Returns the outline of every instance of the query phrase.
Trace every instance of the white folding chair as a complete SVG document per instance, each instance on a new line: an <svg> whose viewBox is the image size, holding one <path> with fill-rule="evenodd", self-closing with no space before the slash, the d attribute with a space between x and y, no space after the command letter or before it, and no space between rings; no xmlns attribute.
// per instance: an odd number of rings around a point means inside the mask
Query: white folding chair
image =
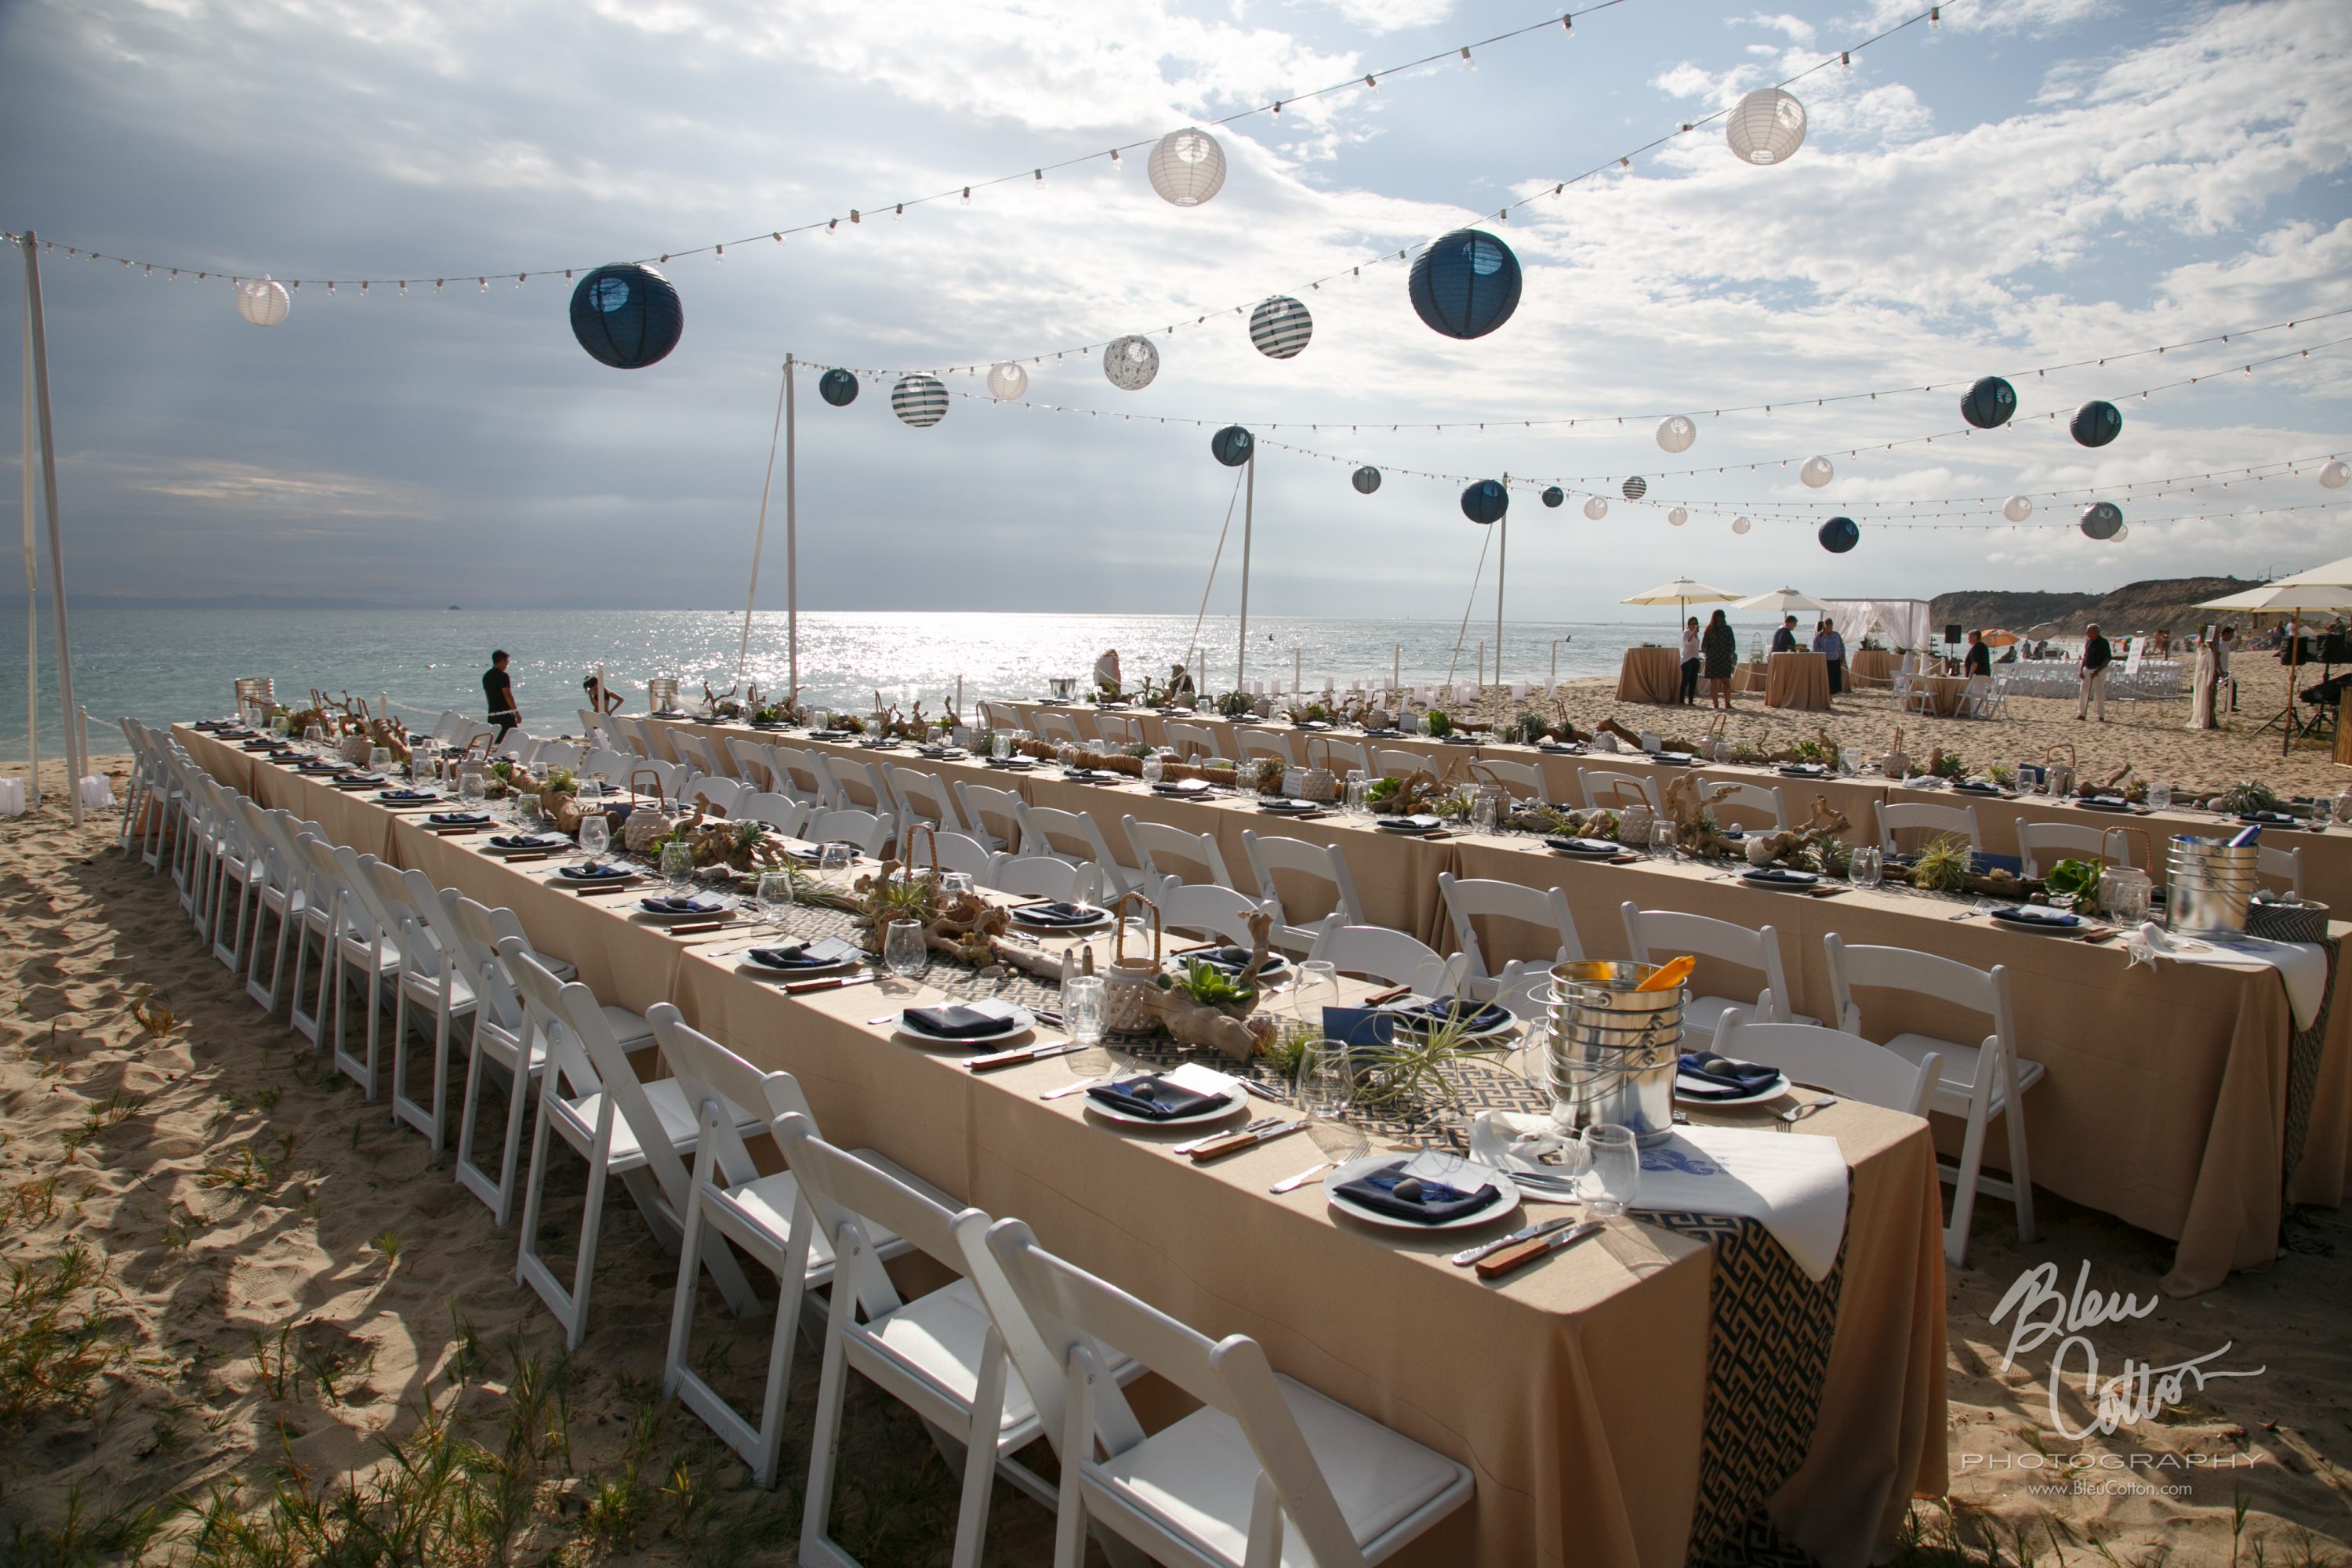
<svg viewBox="0 0 2352 1568"><path fill-rule="evenodd" d="M1325 1568L1361 1568L1385 1560L1471 1499L1475 1481L1467 1468L1275 1372L1257 1342L1238 1333L1216 1342L1044 1250L1023 1221L1001 1220L985 1234L1024 1321L999 1326L1062 1460L1054 1568L1082 1568L1090 1522L1099 1523L1158 1562L1192 1568L1274 1568L1278 1562ZM1201 1403L1202 1407L1148 1436L1116 1384L1108 1351L1121 1351Z"/></svg>
<svg viewBox="0 0 2352 1568"><path fill-rule="evenodd" d="M2105 836L2096 827L2080 824L2029 821L2020 816L2015 825L2023 874L2029 878L2042 877L2057 859L2071 857L2103 858L2102 841L2116 845L2117 852L2114 858L2127 865L2132 863L2131 834L2120 833Z"/></svg>
<svg viewBox="0 0 2352 1568"><path fill-rule="evenodd" d="M1520 884L1484 879L1457 879L1450 872L1440 872L1437 881L1463 964L1459 983L1464 991L1483 1000L1515 984L1524 973L1538 972L1548 977L1550 965L1584 958L1566 891L1558 887L1541 890ZM1492 967L1484 952L1475 922L1480 918L1512 921L1538 931L1542 942L1558 941L1549 956L1506 962L1499 969Z"/></svg>
<svg viewBox="0 0 2352 1568"><path fill-rule="evenodd" d="M1236 728L1234 734L1235 748L1240 753L1240 762L1248 763L1264 757L1275 760L1286 768L1299 765L1290 748L1287 735L1282 732L1258 728Z"/></svg>
<svg viewBox="0 0 2352 1568"><path fill-rule="evenodd" d="M726 750L735 775L748 783L756 791L765 791L773 789L772 777L774 771L770 747L765 743L740 737L726 738Z"/></svg>
<svg viewBox="0 0 2352 1568"><path fill-rule="evenodd" d="M1727 1011L1737 1011L1764 1023L1817 1023L1821 1020L1792 1012L1776 928L1768 924L1752 931L1728 921L1676 911L1642 910L1630 900L1620 906L1630 954L1635 963L1648 963L1683 953L1713 958L1758 973L1764 982L1757 995L1749 999L1705 994L1692 996L1683 1011L1686 1035L1710 1034Z"/></svg>
<svg viewBox="0 0 2352 1568"><path fill-rule="evenodd" d="M1202 725L1169 721L1163 724L1167 745L1180 761L1189 762L1219 756L1219 745L1213 731Z"/></svg>
<svg viewBox="0 0 2352 1568"><path fill-rule="evenodd" d="M871 856L881 856L894 837L893 815L845 807L814 811L800 835L809 843L849 843Z"/></svg>
<svg viewBox="0 0 2352 1568"><path fill-rule="evenodd" d="M1990 972L1910 949L1846 944L1834 931L1823 937L1838 1028L1849 1034L1863 1035L1863 1014L1853 994L1859 988L1883 988L1914 994L1989 1019L1994 1027L1975 1048L1936 1037L1904 1031L1881 1043L1885 1050L1919 1064L1932 1055L1941 1059L1930 1108L1965 1120L1962 1154L1957 1166L1941 1165L1944 1179L1955 1184L1953 1210L1946 1229L1946 1257L1953 1268L1965 1261L1974 1203L1979 1192L2013 1202L2021 1245L2036 1239L2021 1095L2043 1076L2043 1064L2018 1057L2008 968L1996 964ZM2003 1117L2010 1154L2008 1181L1984 1175L1982 1166L1988 1123L1994 1116Z"/></svg>
<svg viewBox="0 0 2352 1568"><path fill-rule="evenodd" d="M1402 748L1375 748L1372 753L1373 763L1381 776L1402 779L1420 773L1427 773L1433 775L1443 771L1441 766L1426 754Z"/></svg>
<svg viewBox="0 0 2352 1568"><path fill-rule="evenodd" d="M2304 889L2303 851L2302 847L2284 848L2257 844L2256 868L2258 880L2264 879L2281 882L2292 896L2300 900Z"/></svg>
<svg viewBox="0 0 2352 1568"><path fill-rule="evenodd" d="M801 748L777 745L769 749L774 769L774 789L813 806L834 806L841 804L839 793L819 759L823 754Z"/></svg>
<svg viewBox="0 0 2352 1568"><path fill-rule="evenodd" d="M1901 835L1914 832L1932 837L1964 837L1973 857L1981 851L1981 840L1976 811L1972 805L1948 805L1932 803L1891 803L1874 800L1872 804L1878 817L1880 847L1888 855L1902 853Z"/></svg>
<svg viewBox="0 0 2352 1568"><path fill-rule="evenodd" d="M1050 856L1077 864L1091 864L1096 869L1107 897L1144 887L1146 873L1119 863L1092 815L1048 807L1033 806L1022 801L1017 813L1021 826L1021 853L1025 856Z"/></svg>
<svg viewBox="0 0 2352 1568"><path fill-rule="evenodd" d="M421 870L397 868L371 857L361 863L373 883L380 908L399 921L394 931L402 953L401 973L395 990L391 1109L394 1122L405 1121L425 1134L436 1153L443 1147L450 1051L455 1026L461 1020L470 1022L478 1000L458 936L436 888ZM420 1100L409 1091L408 1028L412 1005L431 1011L433 1056L429 1100Z"/></svg>
<svg viewBox="0 0 2352 1568"><path fill-rule="evenodd" d="M289 942L303 922L308 908L309 870L290 832L294 818L286 810L267 811L248 800L241 803L250 836L261 845L265 870L254 909L245 977L246 993L271 1016L275 1015ZM266 923L275 920L268 983L261 979Z"/></svg>
<svg viewBox="0 0 2352 1568"><path fill-rule="evenodd" d="M845 757L827 752L816 754L832 784L836 805L853 806L877 813L890 811L892 796L877 763L863 758Z"/></svg>
<svg viewBox="0 0 2352 1568"><path fill-rule="evenodd" d="M1114 752L1144 743L1139 720L1130 716L1099 713L1093 720L1102 747Z"/></svg>
<svg viewBox="0 0 2352 1568"><path fill-rule="evenodd" d="M627 786L632 770L640 760L632 754L608 748L591 748L583 758L580 771L583 777L604 782L624 788Z"/></svg>
<svg viewBox="0 0 2352 1568"><path fill-rule="evenodd" d="M1472 778L1496 784L1515 801L1541 803L1545 797L1546 787L1539 769L1534 764L1509 759L1483 756L1468 764Z"/></svg>
<svg viewBox="0 0 2352 1568"><path fill-rule="evenodd" d="M1765 1062L1780 1070L1792 1083L1829 1091L1837 1096L1925 1118L1937 1080L1941 1056L1930 1050L1915 1061L1859 1037L1820 1025L1750 1023L1735 1009L1723 1016L1713 1037L1712 1052L1730 1059Z"/></svg>
<svg viewBox="0 0 2352 1568"><path fill-rule="evenodd" d="M1577 768L1579 785L1588 809L1617 809L1627 805L1646 805L1654 813L1663 809L1654 782L1647 776L1610 770Z"/></svg>
<svg viewBox="0 0 2352 1568"><path fill-rule="evenodd" d="M1005 732L1029 728L1022 710L1013 703L998 700L984 700L980 704L988 727L995 731Z"/></svg>
<svg viewBox="0 0 2352 1568"><path fill-rule="evenodd" d="M929 823L942 831L968 833L946 779L919 768L885 763L882 770L900 821L910 828L918 822Z"/></svg>
<svg viewBox="0 0 2352 1568"><path fill-rule="evenodd" d="M270 879L268 841L256 831L251 818L260 808L244 795L225 787L219 792L219 832L222 843L212 899L212 954L235 974L242 974L248 965L247 933L249 915L257 926L257 910ZM232 885L236 889L234 908L229 900Z"/></svg>
<svg viewBox="0 0 2352 1568"><path fill-rule="evenodd" d="M1098 885L1098 872L1094 865L1075 863L1054 857L999 854L980 885L1000 892L1023 897L1049 899L1076 903L1092 902Z"/></svg>
<svg viewBox="0 0 2352 1568"><path fill-rule="evenodd" d="M717 750L709 739L680 725L673 725L667 732L674 755L699 774L730 777L730 770L721 763Z"/></svg>
<svg viewBox="0 0 2352 1568"><path fill-rule="evenodd" d="M732 818L740 816L740 803L745 795L758 794L740 781L722 776L702 775L695 778L687 787L687 803L690 805L696 798L705 802L709 809L719 816Z"/></svg>
<svg viewBox="0 0 2352 1568"><path fill-rule="evenodd" d="M1073 718L1066 714L1041 710L1034 713L1028 727L1041 740L1080 746L1086 743Z"/></svg>
<svg viewBox="0 0 2352 1568"><path fill-rule="evenodd" d="M1350 770L1362 772L1369 777L1376 775L1365 745L1360 742L1340 740L1319 733L1308 736L1304 748L1309 766L1319 761L1343 780Z"/></svg>
<svg viewBox="0 0 2352 1568"><path fill-rule="evenodd" d="M785 837L799 837L812 812L809 805L781 794L753 791L741 797L736 816L741 820L757 821L774 827Z"/></svg>
<svg viewBox="0 0 2352 1568"><path fill-rule="evenodd" d="M1758 826L1730 815L1736 813L1756 813L1773 831L1785 830L1789 826L1786 795L1782 786L1701 775L1698 781L1699 797L1719 820L1727 826Z"/></svg>
<svg viewBox="0 0 2352 1568"><path fill-rule="evenodd" d="M347 919L342 909L344 895L330 846L317 824L294 821L285 824L283 831L295 841L294 872L302 889L303 916L295 924L295 967L289 984L289 1026L315 1048L324 1048L330 1041L322 1025L331 994L340 998L338 942ZM306 962L315 949L320 976L310 990L310 1004L306 1011L304 980Z"/></svg>
<svg viewBox="0 0 2352 1568"><path fill-rule="evenodd" d="M1375 981L1386 985L1407 984L1423 997L1452 994L1458 965L1408 934L1381 926L1326 924L1318 933L1308 955L1311 960L1331 963L1341 974Z"/></svg>
<svg viewBox="0 0 2352 1568"><path fill-rule="evenodd" d="M521 947L519 938L500 938L489 909L471 899L452 896L446 901L477 1000L469 1057L455 1148L455 1174L458 1184L490 1207L496 1226L502 1229L510 1220L530 1093L539 1086L548 1057L546 1042L530 1024L529 1016L499 950L502 939ZM497 1175L491 1175L475 1160L474 1150L481 1089L494 1069L506 1077L508 1105Z"/></svg>
<svg viewBox="0 0 2352 1568"><path fill-rule="evenodd" d="M325 868L337 878L341 896L336 904L342 918L329 956L322 956L321 1014L329 986L332 988L335 1014L332 1036L332 1058L335 1068L360 1084L367 1100L376 1099L380 1079L380 1027L385 983L398 984L402 958L396 941L398 921L383 907L355 850L314 840L307 846L316 865L323 856ZM365 981L366 1032L363 1056L353 1057L345 1047L346 969L357 970Z"/></svg>
<svg viewBox="0 0 2352 1568"><path fill-rule="evenodd" d="M992 786L957 781L952 785L963 824L962 831L993 849L1019 849L1020 813L1024 802L1017 794Z"/></svg>
<svg viewBox="0 0 2352 1568"><path fill-rule="evenodd" d="M1230 889L1235 886L1213 834L1196 834L1163 824L1141 821L1130 814L1122 817L1123 830L1135 855L1147 885L1156 885L1169 879L1186 880L1181 863L1192 863L1206 871L1209 883Z"/></svg>
<svg viewBox="0 0 2352 1568"><path fill-rule="evenodd" d="M1155 900L1165 931L1202 938L1212 938L1247 948L1254 941L1245 921L1261 909L1258 900L1227 887L1203 883L1187 884L1172 875L1160 880Z"/></svg>
<svg viewBox="0 0 2352 1568"><path fill-rule="evenodd" d="M639 757L629 764L629 778L622 782L634 791L649 776L657 785L661 798L666 803L676 804L684 801L687 788L696 775L694 770L686 763L666 762L655 757Z"/></svg>
<svg viewBox="0 0 2352 1568"><path fill-rule="evenodd" d="M1312 944L1317 924L1368 925L1342 851L1338 848L1286 837L1261 837L1246 827L1242 833L1246 860L1260 897L1276 910L1276 942L1291 952ZM1332 894L1328 913L1312 921L1300 921L1281 895L1276 879L1277 871L1328 887Z"/></svg>
<svg viewBox="0 0 2352 1568"><path fill-rule="evenodd" d="M940 871L961 873L971 877L976 886L985 886L992 868L1002 853L990 848L967 833L937 831L921 841L936 849Z"/></svg>

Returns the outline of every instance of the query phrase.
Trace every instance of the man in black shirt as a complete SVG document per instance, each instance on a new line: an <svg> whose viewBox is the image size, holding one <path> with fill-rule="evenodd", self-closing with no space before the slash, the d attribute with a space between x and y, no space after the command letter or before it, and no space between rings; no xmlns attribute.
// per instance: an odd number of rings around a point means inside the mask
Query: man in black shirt
<svg viewBox="0 0 2352 1568"><path fill-rule="evenodd" d="M2085 627L2085 645L2078 668L2078 721L2084 721L2087 710L2095 703L2098 722L2107 722L2105 711L2105 691L2113 654L2111 646L2095 623Z"/></svg>
<svg viewBox="0 0 2352 1568"><path fill-rule="evenodd" d="M1981 675L1990 677L1991 662L1989 646L1983 643L1981 631L1973 630L1969 633L1969 647L1964 660L1964 675L1971 677Z"/></svg>
<svg viewBox="0 0 2352 1568"><path fill-rule="evenodd" d="M1774 634L1770 645L1770 651L1776 653L1798 650L1798 645L1795 633L1797 617L1793 615L1785 616L1783 626Z"/></svg>
<svg viewBox="0 0 2352 1568"><path fill-rule="evenodd" d="M505 650L497 650L492 654L491 667L484 672L482 679L488 710L488 721L499 728L493 743L502 742L508 733L520 725L520 718L507 669L509 656Z"/></svg>

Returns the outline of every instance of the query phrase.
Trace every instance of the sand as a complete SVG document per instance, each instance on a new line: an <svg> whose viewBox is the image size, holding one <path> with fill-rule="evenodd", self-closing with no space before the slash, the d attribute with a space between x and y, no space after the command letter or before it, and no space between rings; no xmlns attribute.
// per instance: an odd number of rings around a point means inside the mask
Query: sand
<svg viewBox="0 0 2352 1568"><path fill-rule="evenodd" d="M398 1496L436 1531L429 1562L489 1561L505 1539L518 1562L792 1562L815 1364L803 1348L782 1487L763 1495L694 1418L658 1397L675 1268L624 1200L606 1213L593 1332L568 1360L551 1316L513 1278L513 1242L425 1147L257 1009L188 928L172 886L113 847L114 816L75 833L56 804L0 826L0 917L7 932L6 1005L0 1017L0 1263L39 1279L79 1255L91 1277L65 1293L62 1327L87 1312L99 1326L61 1399L24 1398L23 1364L0 1359L0 1561L300 1563L301 1499L357 1484L362 1499ZM2020 1249L2003 1205L1982 1204L1969 1263L1950 1279L1952 1505L1919 1504L1908 1561L1957 1562L1958 1545L2079 1563L2346 1563L2352 1534L2352 1343L2343 1309L2352 1283L2352 1222L2335 1212L2296 1215L2276 1265L2193 1301L2160 1301L2147 1318L2084 1331L2110 1374L2126 1354L2165 1364L2230 1344L2216 1366L2265 1371L2189 1392L2147 1425L2082 1442L2054 1433L2043 1388L2053 1345L1996 1372L2009 1331L1988 1317L2021 1270L2047 1260L2067 1288L2085 1260L2095 1285L2154 1300L2169 1248L2157 1238L2044 1196L2042 1240ZM954 1489L918 1424L854 1381L839 1532L869 1564L944 1562ZM697 1355L724 1362L727 1387L744 1389L767 1352L769 1323L732 1321L711 1306L698 1320ZM1045 1563L1051 1520L1000 1486L990 1561ZM2034 1494L2074 1479L2052 1467L2070 1455L2205 1457L2199 1468L2081 1468L2082 1492ZM551 1231L577 1226L577 1163L557 1159ZM385 1456L394 1441L427 1476L436 1454L448 1467L429 1504ZM26 1341L22 1295L0 1312L0 1332Z"/></svg>

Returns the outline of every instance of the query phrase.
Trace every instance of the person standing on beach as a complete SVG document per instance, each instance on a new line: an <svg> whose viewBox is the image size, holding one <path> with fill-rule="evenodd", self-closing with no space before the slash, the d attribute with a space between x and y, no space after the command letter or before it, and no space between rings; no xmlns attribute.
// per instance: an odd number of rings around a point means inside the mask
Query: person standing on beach
<svg viewBox="0 0 2352 1568"><path fill-rule="evenodd" d="M2228 710L2234 713L2238 709L2238 693L2231 673L2231 658L2234 645L2234 626L2224 625L2220 629L2215 648L2215 675L2216 691L2214 706L2217 716L2221 710L2221 692L2225 687L2229 694Z"/></svg>
<svg viewBox="0 0 2352 1568"><path fill-rule="evenodd" d="M1682 636L1679 702L1684 705L1695 705L1699 679L1704 662L1702 658L1700 624L1696 616L1687 618Z"/></svg>
<svg viewBox="0 0 2352 1568"><path fill-rule="evenodd" d="M1783 625L1773 635L1769 647L1770 653L1795 651L1799 648L1795 632L1797 618L1793 614L1785 616ZM1717 611L1717 618L1721 619L1721 611Z"/></svg>
<svg viewBox="0 0 2352 1568"><path fill-rule="evenodd" d="M2086 626L2084 648L2078 665L2078 721L2083 721L2089 710L2095 704L2098 722L2105 723L2105 697L2109 668L2113 660L2112 647L2096 624Z"/></svg>
<svg viewBox="0 0 2352 1568"><path fill-rule="evenodd" d="M1723 611L1716 609L1700 641L1705 674L1712 706L1728 711L1731 708L1730 683L1738 660L1738 640Z"/></svg>
<svg viewBox="0 0 2352 1568"><path fill-rule="evenodd" d="M1968 636L1969 646L1964 658L1963 675L1972 678L1980 674L1990 678L1991 671L1991 661L1989 647L1983 642L1981 630L1971 630Z"/></svg>
<svg viewBox="0 0 2352 1568"><path fill-rule="evenodd" d="M609 689L594 671L584 677L582 684L592 710L601 715L613 713L624 705L624 700L619 694Z"/></svg>
<svg viewBox="0 0 2352 1568"><path fill-rule="evenodd" d="M1812 644L1812 651L1825 655L1829 693L1833 698L1843 692L1845 664L1845 648L1842 636L1830 619L1824 618L1818 623Z"/></svg>
<svg viewBox="0 0 2352 1568"><path fill-rule="evenodd" d="M504 649L493 651L490 668L484 672L482 679L488 710L488 721L499 729L493 743L502 742L509 731L520 725L520 719L507 668L509 656Z"/></svg>

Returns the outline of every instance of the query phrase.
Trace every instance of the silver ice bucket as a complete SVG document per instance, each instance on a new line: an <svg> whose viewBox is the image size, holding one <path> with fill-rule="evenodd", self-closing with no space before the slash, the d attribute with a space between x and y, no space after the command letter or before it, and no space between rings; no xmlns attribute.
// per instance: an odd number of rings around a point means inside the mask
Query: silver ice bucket
<svg viewBox="0 0 2352 1568"><path fill-rule="evenodd" d="M1547 1005L1549 1027L1544 1068L1555 1123L1571 1134L1591 1125L1622 1125L1633 1131L1643 1147L1664 1142L1673 1132L1673 1091L1682 1039L1686 988L1644 992L1636 988L1660 966L1629 962L1585 961L1554 965Z"/></svg>
<svg viewBox="0 0 2352 1568"><path fill-rule="evenodd" d="M2166 892L2168 930L2183 932L2243 932L2247 930L2249 900L2256 887L2257 848L2252 845L2233 848L2224 840L2179 836L2168 840Z"/></svg>

